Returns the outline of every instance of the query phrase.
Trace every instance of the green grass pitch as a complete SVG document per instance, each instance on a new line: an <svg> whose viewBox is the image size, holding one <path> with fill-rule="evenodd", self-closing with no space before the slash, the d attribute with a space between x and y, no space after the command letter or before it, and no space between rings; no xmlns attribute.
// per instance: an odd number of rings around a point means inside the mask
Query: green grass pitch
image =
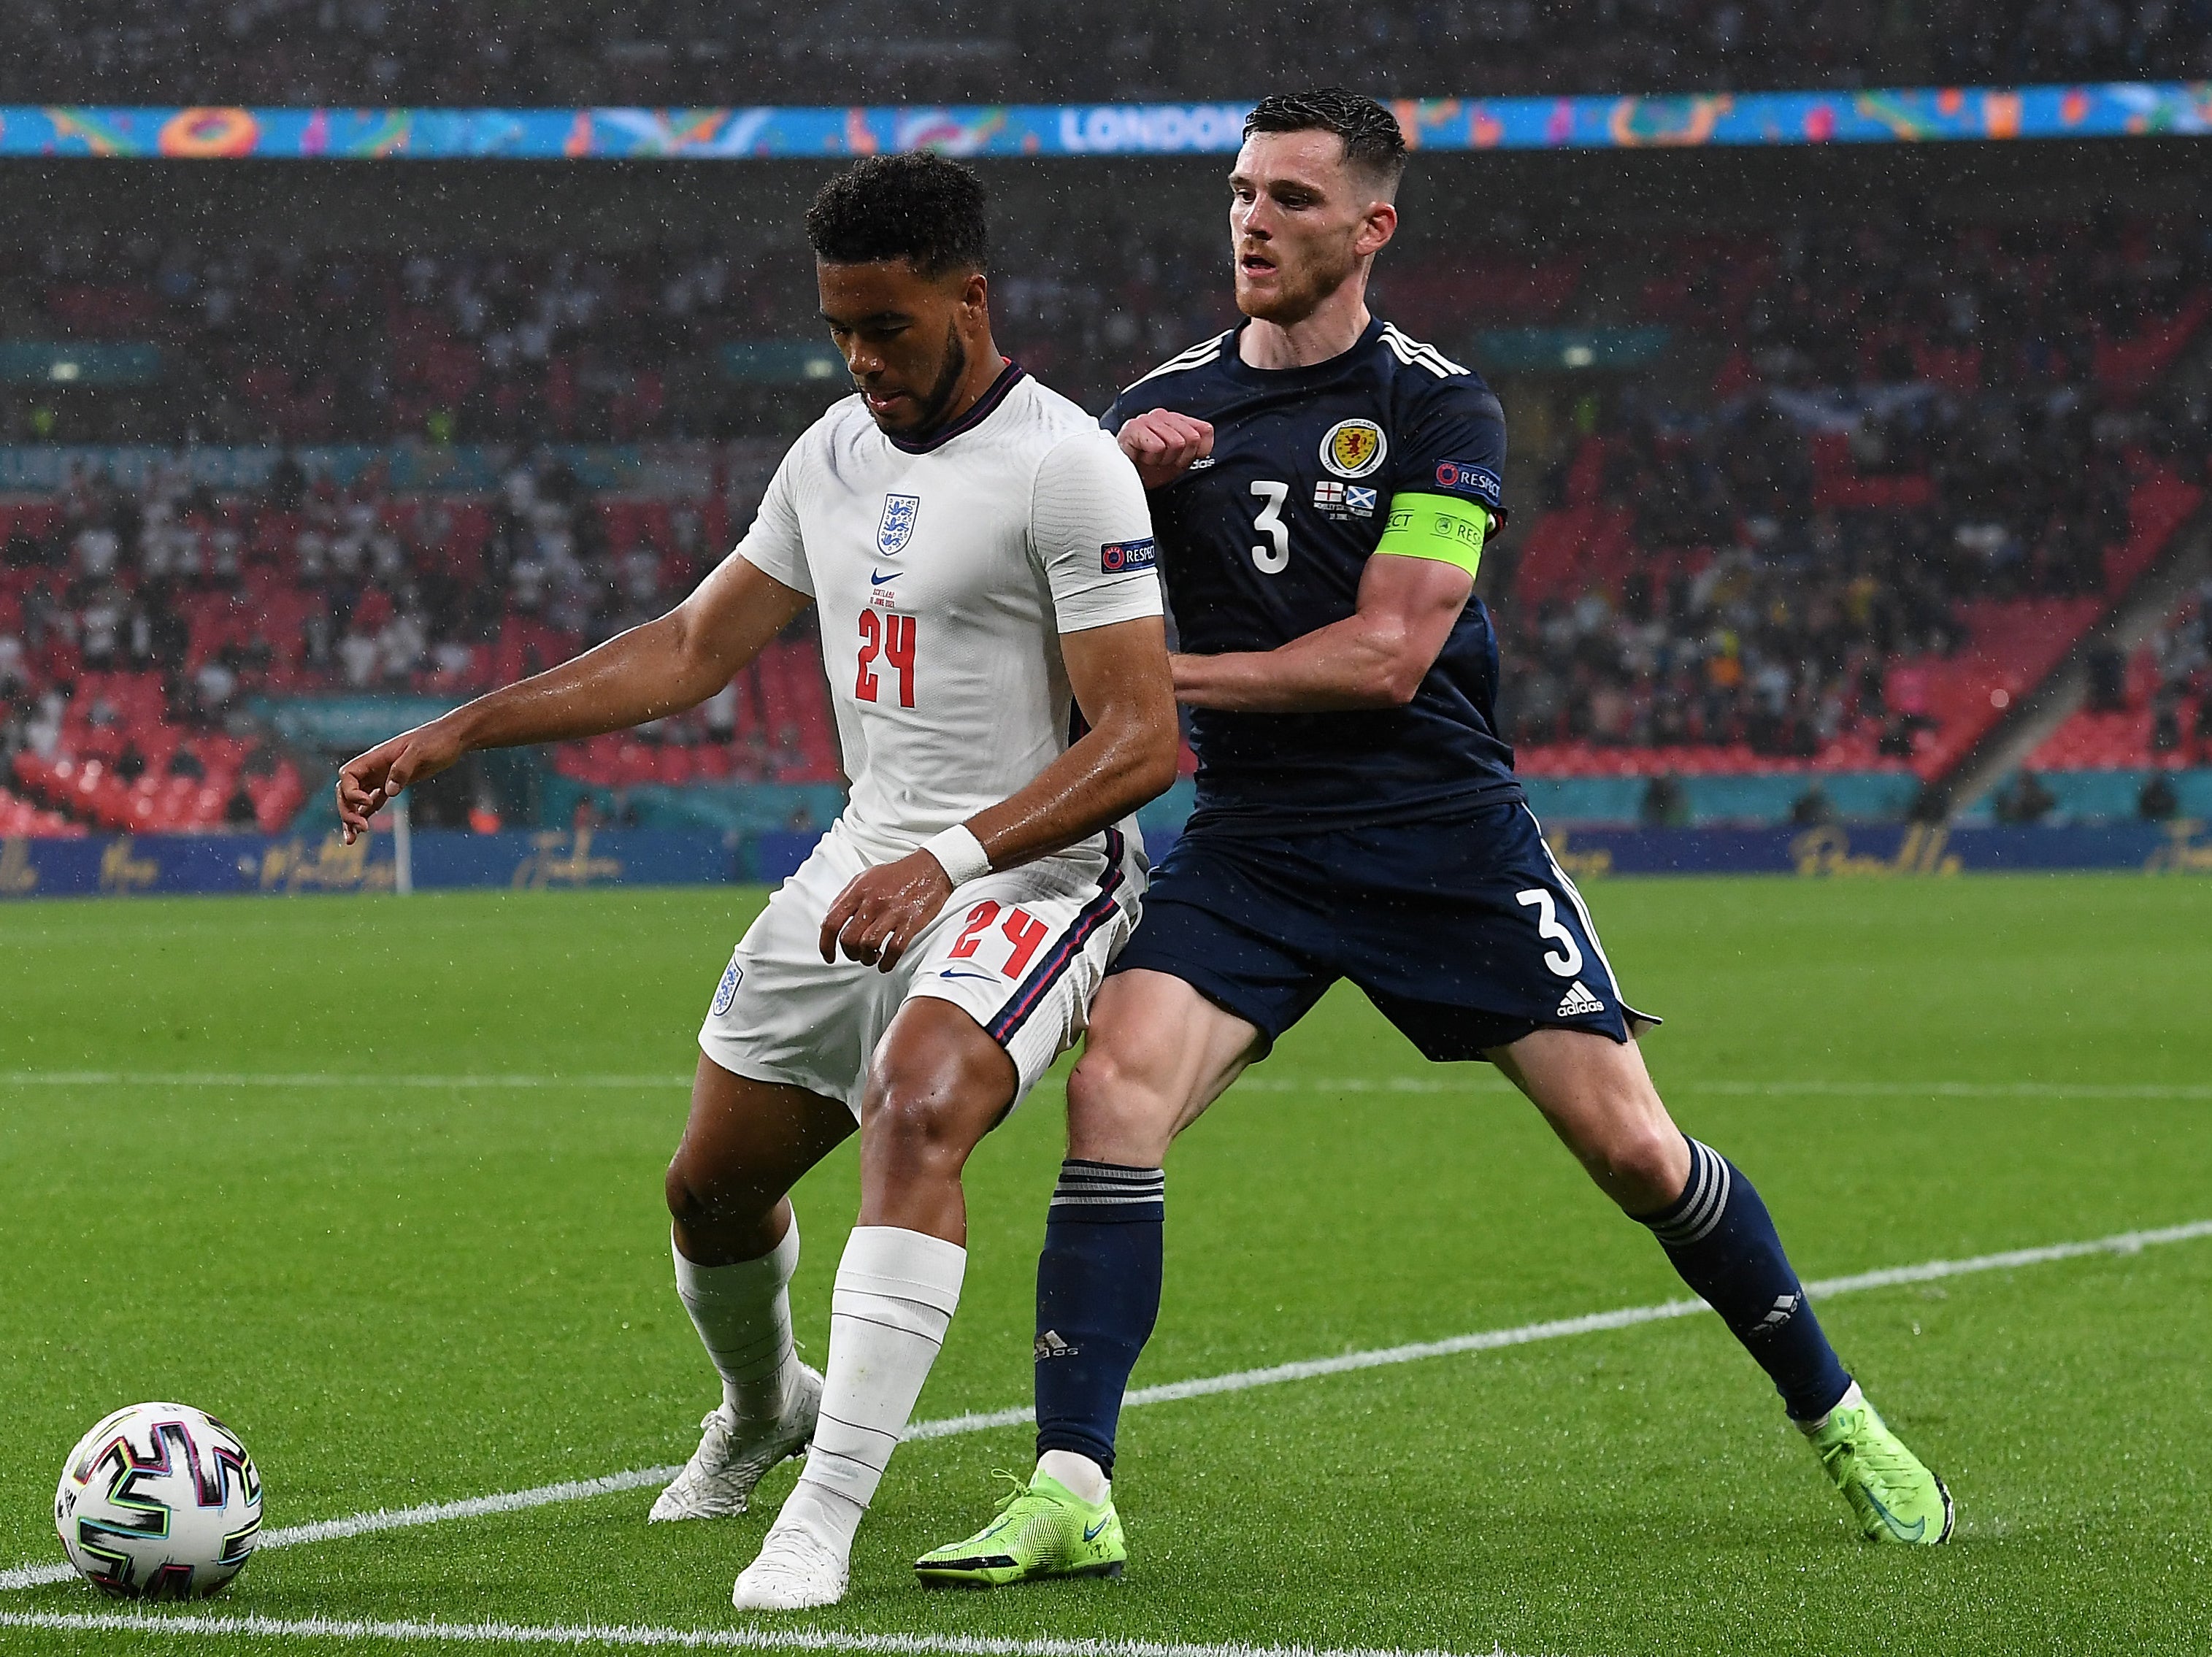
<svg viewBox="0 0 2212 1657"><path fill-rule="evenodd" d="M0 1568L58 1558L48 1506L62 1455L104 1410L156 1396L201 1404L238 1427L264 1471L270 1527L680 1461L714 1388L671 1287L659 1173L681 1125L682 1086L414 1085L407 1077L688 1075L700 1011L758 893L702 890L21 904L0 913ZM1834 1297L1821 1315L1872 1397L1954 1485L1961 1514L1954 1545L1924 1552L1862 1545L1754 1367L1709 1315L1139 1408L1125 1418L1120 1495L1134 1555L1125 1580L948 1596L917 1590L907 1563L988 1512L994 1468L1027 1466L1023 1428L908 1444L892 1463L842 1607L773 1625L881 1633L1668 1657L1685 1653L2206 1653L2212 1630L2212 1239ZM2087 877L1821 883L1771 880L1596 883L1589 895L1631 993L1671 1021L1646 1049L1678 1118L1755 1177L1808 1278L2212 1218L2212 882ZM1339 991L1186 1138L1170 1163L1167 1304L1139 1386L1665 1301L1684 1292L1645 1234L1614 1213L1486 1066L1426 1067L1355 995ZM793 1478L781 1469L744 1520L647 1529L648 1490L264 1553L204 1614L733 1630L727 1591ZM926 1419L1027 1402L1031 1275L1060 1135L1058 1087L1048 1084L975 1157L967 1293L918 1413ZM857 1199L849 1146L797 1193L807 1249L793 1292L801 1340L819 1361L832 1272ZM375 1652L392 1642L0 1628L4 1652ZM112 1610L75 1581L0 1593L0 1613ZM263 1085L56 1080L78 1071L254 1076Z"/></svg>

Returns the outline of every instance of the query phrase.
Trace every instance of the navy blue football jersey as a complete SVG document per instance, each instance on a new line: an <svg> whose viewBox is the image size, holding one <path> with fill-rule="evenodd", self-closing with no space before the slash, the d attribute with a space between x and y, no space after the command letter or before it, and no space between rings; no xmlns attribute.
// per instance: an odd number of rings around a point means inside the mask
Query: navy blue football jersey
<svg viewBox="0 0 2212 1657"><path fill-rule="evenodd" d="M1500 404L1480 376L1377 319L1348 351L1322 363L1280 371L1255 368L1239 360L1237 329L1191 348L1127 388L1101 419L1109 431L1157 407L1212 422L1212 456L1149 496L1161 566L1182 649L1201 654L1267 651L1354 614L1363 569L1390 522L1394 496L1443 495L1478 506L1501 525L1504 430ZM1193 829L1334 828L1439 816L1520 793L1511 750L1493 725L1499 652L1486 606L1472 598L1412 702L1401 708L1298 713L1192 710L1190 737L1200 762Z"/></svg>

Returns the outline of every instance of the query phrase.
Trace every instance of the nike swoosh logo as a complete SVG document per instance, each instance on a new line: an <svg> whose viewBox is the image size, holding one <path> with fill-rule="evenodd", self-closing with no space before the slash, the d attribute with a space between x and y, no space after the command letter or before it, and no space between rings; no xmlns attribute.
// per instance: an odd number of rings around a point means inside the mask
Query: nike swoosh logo
<svg viewBox="0 0 2212 1657"><path fill-rule="evenodd" d="M952 969L945 969L940 971L939 976L948 979L971 979L985 981L998 982L994 975L985 973Z"/></svg>
<svg viewBox="0 0 2212 1657"><path fill-rule="evenodd" d="M1083 1540L1086 1543L1095 1540L1110 1521L1111 1515L1099 1519L1096 1525L1085 1527L1083 1535Z"/></svg>
<svg viewBox="0 0 2212 1657"><path fill-rule="evenodd" d="M871 577L872 586L880 586L897 579L897 571L887 575L876 573L872 570Z"/></svg>
<svg viewBox="0 0 2212 1657"><path fill-rule="evenodd" d="M1909 1528L1897 1519L1871 1491L1865 1491L1866 1499L1889 1531L1901 1541L1917 1544L1924 1534L1926 1518L1917 1519Z"/></svg>

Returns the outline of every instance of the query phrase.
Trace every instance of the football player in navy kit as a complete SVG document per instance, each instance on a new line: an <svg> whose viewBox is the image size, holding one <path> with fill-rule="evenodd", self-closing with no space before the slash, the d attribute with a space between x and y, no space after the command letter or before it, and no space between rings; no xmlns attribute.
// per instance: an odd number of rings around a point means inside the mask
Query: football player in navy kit
<svg viewBox="0 0 2212 1657"><path fill-rule="evenodd" d="M1644 1225L1764 1369L1870 1539L1936 1544L1952 1530L1949 1494L1869 1405L1822 1332L1761 1200L1742 1172L1675 1126L1649 1077L1635 1038L1651 1021L1626 1005L1583 900L1544 842L1492 717L1499 657L1489 614L1472 590L1482 547L1505 519L1500 404L1477 373L1369 313L1364 297L1373 259L1392 238L1406 146L1393 115L1370 99L1335 89L1264 100L1251 114L1229 185L1237 327L1187 349L1127 389L1103 417L1146 483L1181 651L1170 663L1200 763L1195 812L1154 877L1141 922L1099 994L1068 1093L1070 1151L1049 1208L1036 1308L1037 1472L990 1526L917 1562L925 1582L977 1584L1119 1571L1127 1552L1109 1485L1121 1395L1158 1309L1166 1148L1340 978L1350 979L1432 1061L1488 1059L1523 1090L1607 1194Z"/></svg>

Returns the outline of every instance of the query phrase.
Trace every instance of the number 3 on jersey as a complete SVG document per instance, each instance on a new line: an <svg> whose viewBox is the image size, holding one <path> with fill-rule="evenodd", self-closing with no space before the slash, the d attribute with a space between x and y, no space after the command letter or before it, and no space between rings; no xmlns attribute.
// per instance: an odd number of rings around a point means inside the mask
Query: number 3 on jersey
<svg viewBox="0 0 2212 1657"><path fill-rule="evenodd" d="M1279 481L1262 481L1250 483L1250 493L1264 502L1255 519L1254 529L1269 538L1273 545L1255 544L1250 550L1254 564L1261 572L1273 575L1283 572L1289 561L1289 527L1281 516L1291 490L1289 485Z"/></svg>
<svg viewBox="0 0 2212 1657"><path fill-rule="evenodd" d="M860 612L858 620L860 640L855 698L873 702L879 700L880 679L873 665L878 659L898 672L900 707L915 707L915 621L914 616L871 609Z"/></svg>

